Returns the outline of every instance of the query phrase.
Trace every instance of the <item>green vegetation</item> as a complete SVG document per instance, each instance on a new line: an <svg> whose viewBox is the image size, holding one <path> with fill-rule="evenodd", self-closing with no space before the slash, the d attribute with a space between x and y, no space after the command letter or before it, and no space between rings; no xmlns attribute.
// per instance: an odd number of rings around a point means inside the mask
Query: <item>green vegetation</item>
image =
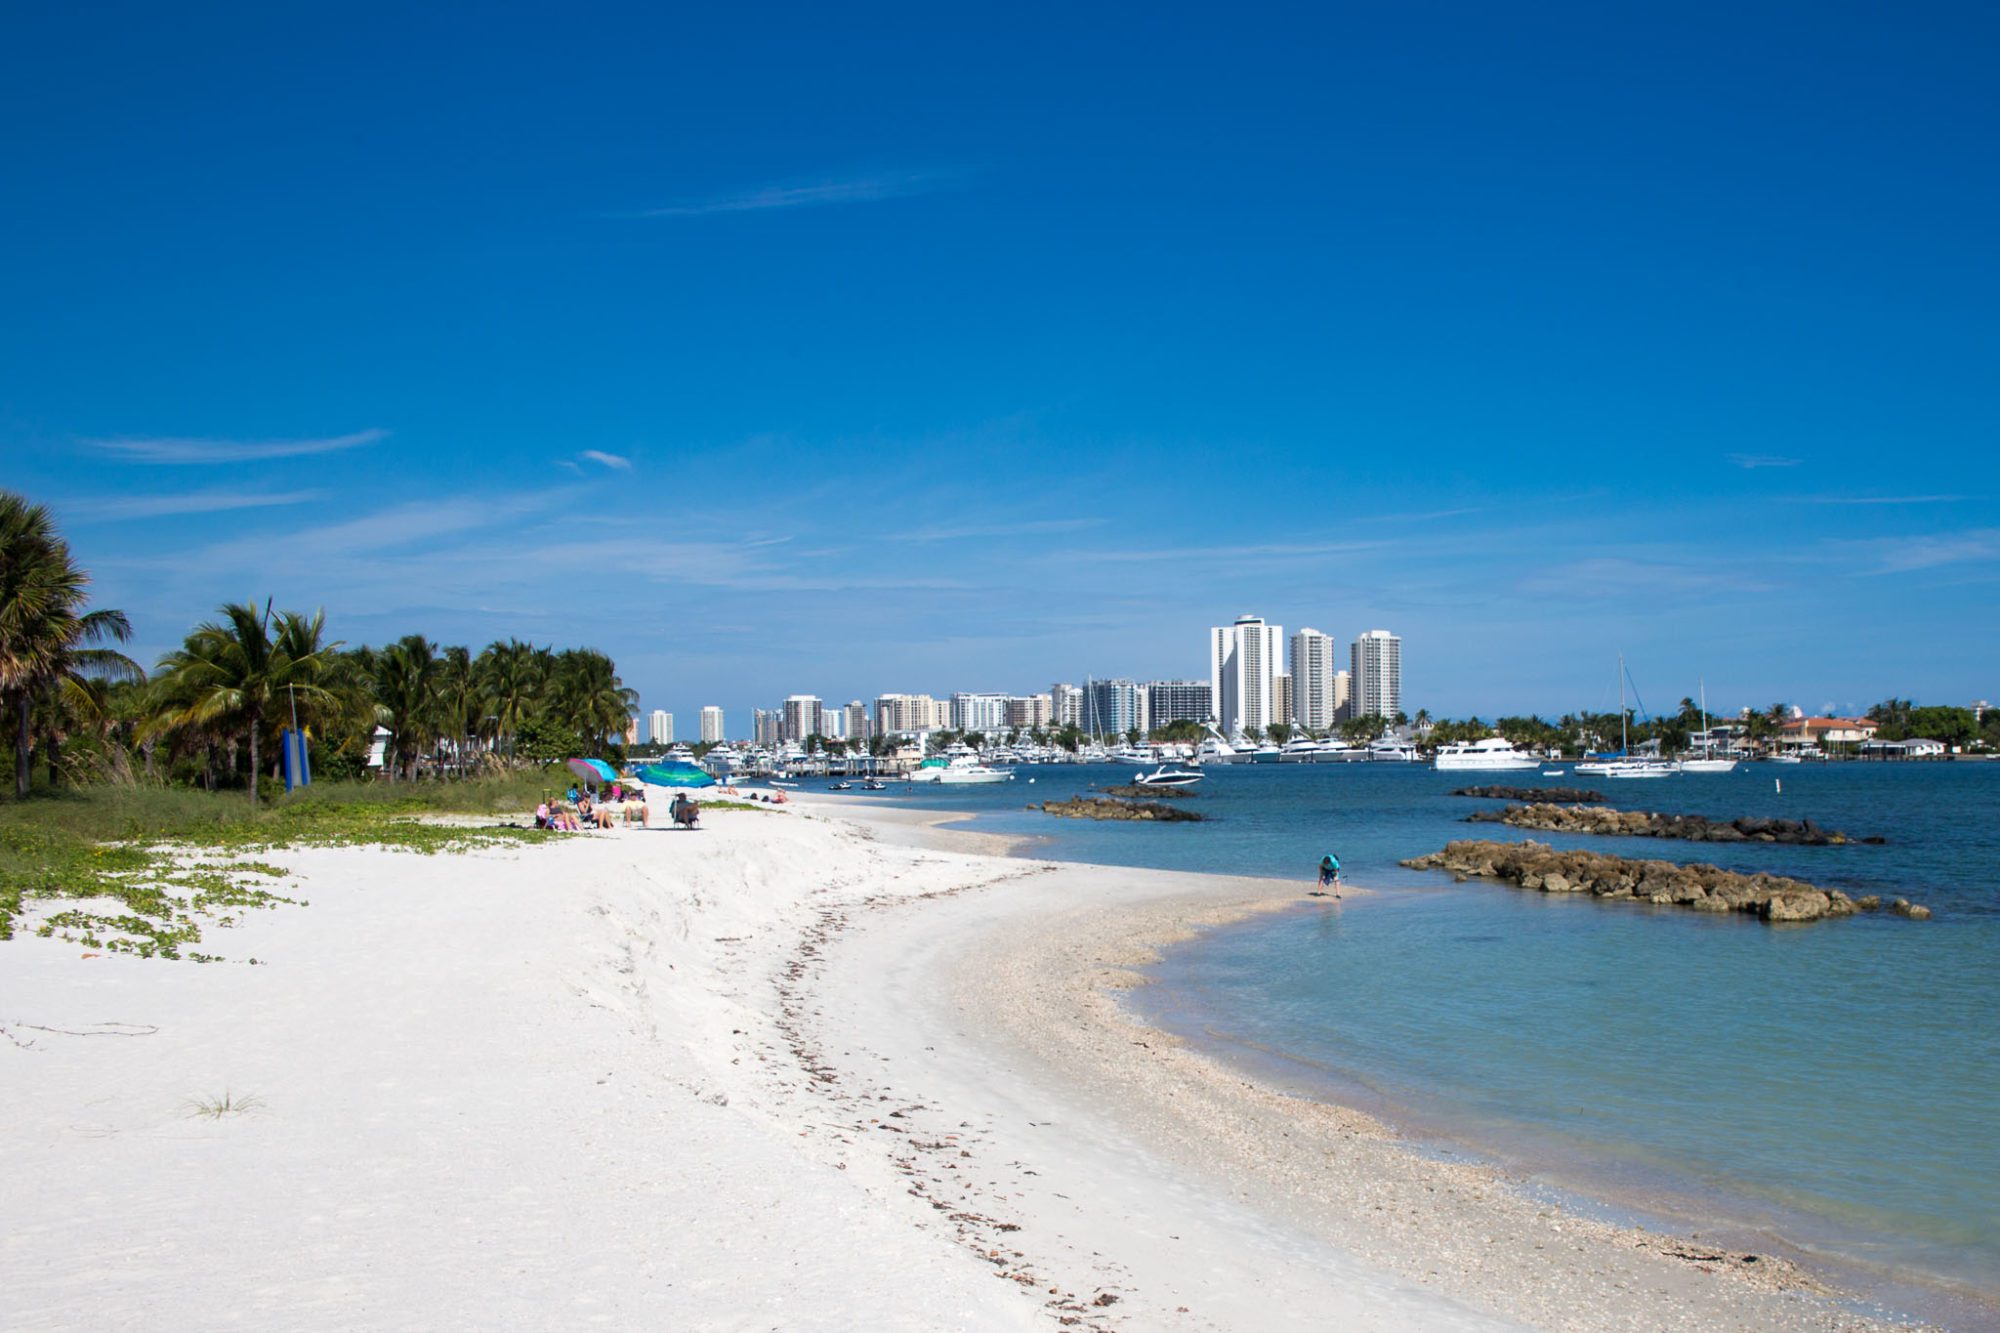
<svg viewBox="0 0 2000 1333"><path fill-rule="evenodd" d="M278 731L296 722L310 736L315 777L335 780L365 775L378 727L387 730L383 774L390 782L498 773L584 754L618 757L636 695L622 684L609 656L589 648L555 650L509 639L476 653L410 634L382 648L351 648L329 637L325 612L302 613L249 602L227 604L160 659L151 677L134 661L100 644L129 641L132 629L122 612L87 607L88 574L77 567L47 508L0 490L0 741L15 753L15 799L29 797L35 758L45 760L46 786L159 785L242 790L253 808L279 779Z"/></svg>
<svg viewBox="0 0 2000 1333"><path fill-rule="evenodd" d="M373 844L426 855L490 845L541 841L553 836L531 828L497 824L457 825L426 821L425 816L520 814L567 780L559 770L413 788L366 782L315 785L255 812L237 797L187 788L102 786L88 791L38 792L28 800L0 803L0 940L11 938L29 904L38 900L67 904L39 918L34 931L93 949L213 962L218 956L198 951L204 926L231 926L248 910L299 901L277 891L287 871L252 855L278 848Z"/></svg>

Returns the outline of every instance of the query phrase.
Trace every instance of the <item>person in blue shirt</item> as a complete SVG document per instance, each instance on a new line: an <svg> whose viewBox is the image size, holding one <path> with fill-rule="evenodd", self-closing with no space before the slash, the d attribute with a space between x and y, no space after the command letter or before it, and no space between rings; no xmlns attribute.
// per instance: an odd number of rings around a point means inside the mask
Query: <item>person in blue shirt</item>
<svg viewBox="0 0 2000 1333"><path fill-rule="evenodd" d="M1321 889L1332 886L1334 897L1339 898L1340 864L1336 855L1328 853L1320 861L1318 883Z"/></svg>

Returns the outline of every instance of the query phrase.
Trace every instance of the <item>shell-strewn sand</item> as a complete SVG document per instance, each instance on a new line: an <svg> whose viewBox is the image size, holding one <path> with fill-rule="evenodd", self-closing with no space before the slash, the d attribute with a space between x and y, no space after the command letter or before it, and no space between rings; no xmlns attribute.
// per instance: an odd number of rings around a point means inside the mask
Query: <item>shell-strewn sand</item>
<svg viewBox="0 0 2000 1333"><path fill-rule="evenodd" d="M280 854L308 907L282 907L208 939L233 962L207 965L82 956L76 946L24 937L0 946L0 1128L10 1151L0 1182L0 1287L7 1326L469 1326L1278 1328L1282 1327L1837 1328L1859 1323L1788 1271L1666 1257L1677 1243L1587 1223L1530 1202L1486 1170L1424 1161L1362 1116L1254 1088L1127 1020L1108 991L1154 946L1203 922L1295 900L1291 886L1013 860L919 819L800 803L787 812L716 812L699 833L615 830L530 849L431 858L362 848ZM191 1106L229 1093L246 1111L209 1119Z"/></svg>

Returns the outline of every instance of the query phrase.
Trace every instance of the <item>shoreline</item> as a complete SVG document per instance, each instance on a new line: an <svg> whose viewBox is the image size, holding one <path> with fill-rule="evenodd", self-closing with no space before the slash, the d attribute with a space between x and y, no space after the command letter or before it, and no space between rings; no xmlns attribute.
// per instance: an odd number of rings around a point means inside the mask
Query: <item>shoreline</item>
<svg viewBox="0 0 2000 1333"><path fill-rule="evenodd" d="M436 858L371 846L268 851L306 904L252 914L215 939L228 962L202 965L99 955L19 935L0 974L0 1120L23 1151L0 1196L11 1222L0 1269L24 1328L149 1321L544 1327L556 1321L768 1326L1194 1328L1858 1328L1883 1326L1800 1288L1777 1293L1660 1256L1656 1244L1512 1196L1491 1169L1430 1161L1365 1115L1268 1090L1133 1019L1119 999L1157 948L1221 921L1300 903L1302 884L1032 860L1016 840L950 828L962 814L798 801L785 811L719 811L697 832L624 829ZM194 1115L189 1103L227 1092L255 1103L242 1115Z"/></svg>
<svg viewBox="0 0 2000 1333"><path fill-rule="evenodd" d="M1541 1326L1660 1327L1740 1321L1761 1327L1864 1328L1895 1323L1792 1261L1761 1252L1753 1265L1726 1259L1700 1240L1614 1223L1528 1194L1492 1163L1441 1160L1363 1111L1273 1088L1139 1018L1118 997L1148 980L1138 970L1199 932L1256 914L1313 904L1296 884L1057 862L1052 872L1159 881L1094 908L1065 912L1053 922L981 921L984 934L947 973L961 1010L989 1014L1012 1049L1060 1069L1071 1083L1092 1078L1114 1085L1127 1103L1126 1126L1147 1150L1216 1188L1255 1178L1263 1188L1256 1208L1280 1224L1487 1312ZM1481 1244L1469 1250L1445 1233L1480 1230ZM1638 1289L1660 1298L1654 1308L1635 1308ZM953 814L929 821L946 837ZM1329 1202L1330 1187L1347 1197Z"/></svg>

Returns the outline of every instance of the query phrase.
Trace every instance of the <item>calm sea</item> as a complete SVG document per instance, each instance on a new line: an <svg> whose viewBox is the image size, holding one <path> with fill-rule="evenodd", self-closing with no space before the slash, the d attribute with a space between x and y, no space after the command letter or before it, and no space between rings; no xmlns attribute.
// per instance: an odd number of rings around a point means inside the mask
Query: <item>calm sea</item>
<svg viewBox="0 0 2000 1333"><path fill-rule="evenodd" d="M1605 790L1614 806L1706 814L1801 817L1888 845L1814 848L1535 835L1559 845L1789 874L1854 893L1904 894L1935 909L1927 924L1882 915L1787 928L1669 908L1544 895L1397 866L1456 837L1520 838L1524 833L1461 821L1478 803L1448 793L1471 782L1542 783L1535 773L1486 777L1387 764L1213 767L1195 803L1206 823L1150 825L1053 820L1022 805L1129 778L1127 768L1029 768L1003 787L891 789L878 800L974 813L976 829L1041 838L1034 854L1090 862L1283 877L1308 885L1320 855L1335 850L1353 880L1387 892L1335 906L1316 904L1209 932L1172 953L1136 1000L1150 1018L1276 1083L1370 1108L1437 1149L1499 1159L1551 1190L1750 1244L1761 1235L1833 1261L1891 1306L1969 1323L1991 1314L1937 1293L1937 1280L1994 1298L2000 1285L2000 763L1744 765L1735 773L1636 783L1560 779Z"/></svg>

